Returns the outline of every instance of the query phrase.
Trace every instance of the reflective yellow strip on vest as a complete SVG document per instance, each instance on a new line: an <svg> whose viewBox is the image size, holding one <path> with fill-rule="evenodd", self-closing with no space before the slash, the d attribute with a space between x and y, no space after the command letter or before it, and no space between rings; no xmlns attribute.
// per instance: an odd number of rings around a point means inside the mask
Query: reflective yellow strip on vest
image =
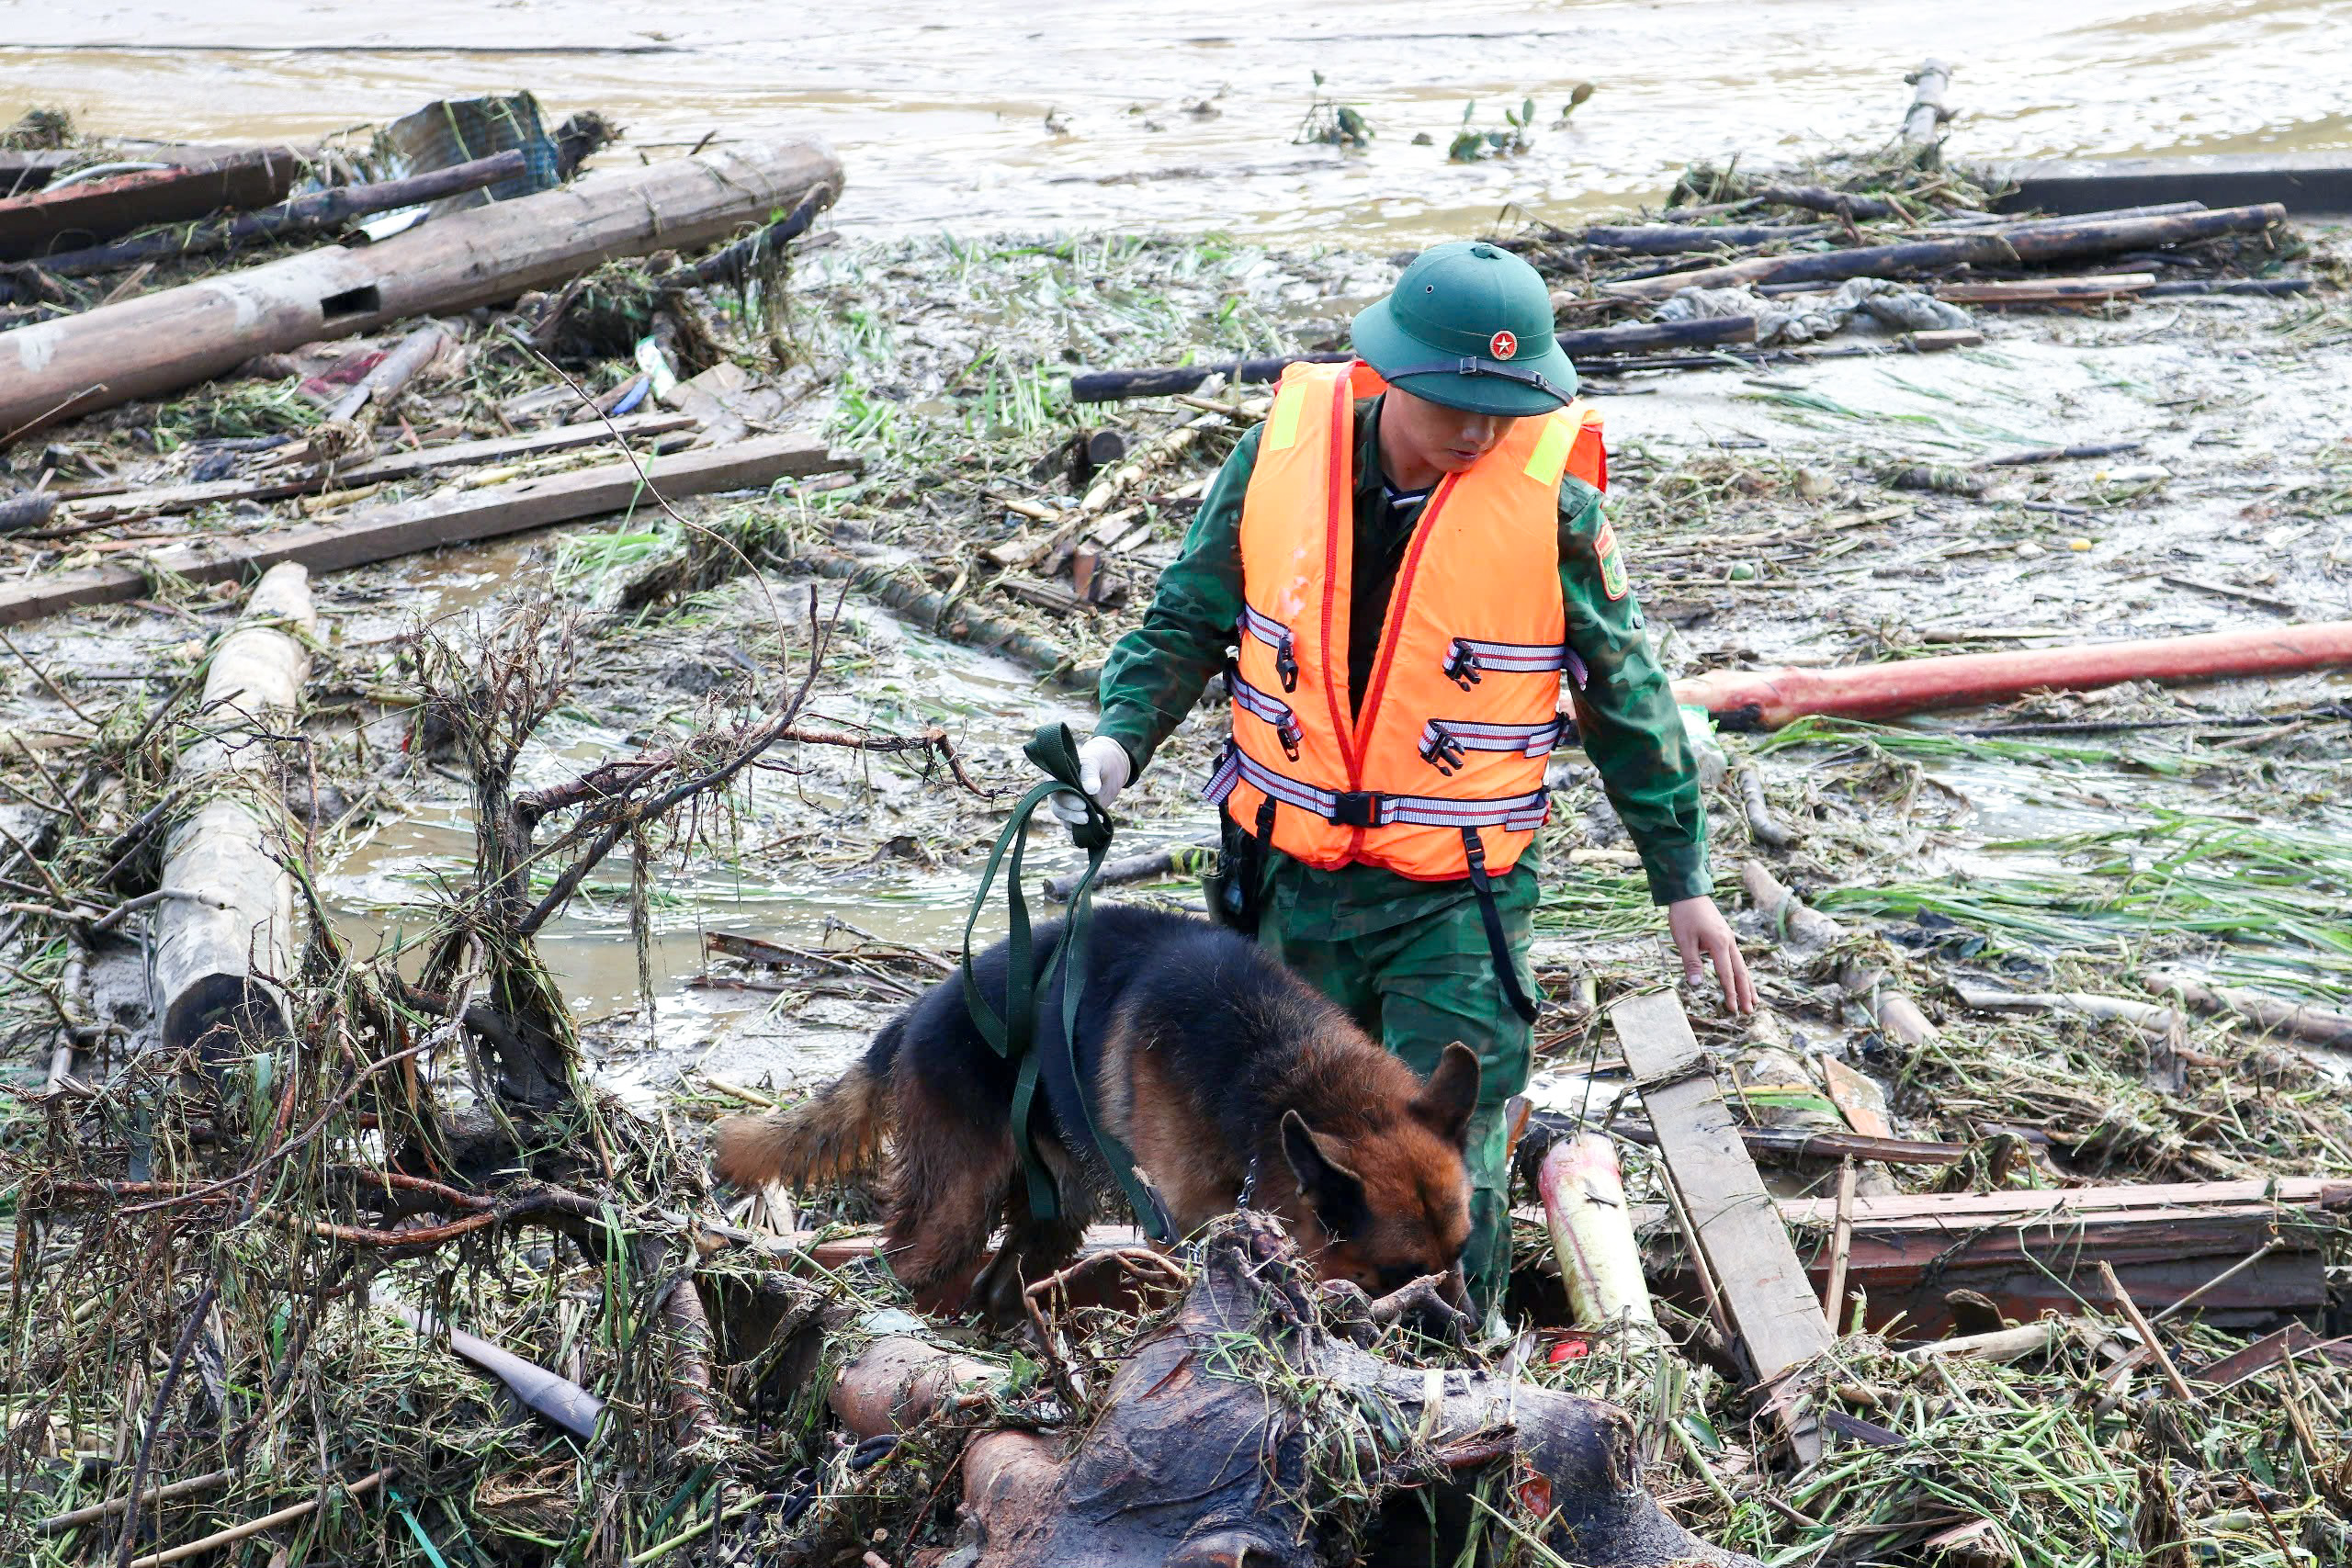
<svg viewBox="0 0 2352 1568"><path fill-rule="evenodd" d="M1278 391L1269 413L1266 433L1261 442L1261 451L1280 451L1295 445L1297 438L1305 397L1303 388L1295 381Z"/></svg>
<svg viewBox="0 0 2352 1568"><path fill-rule="evenodd" d="M1584 408L1581 403L1575 403L1549 416L1536 446L1523 471L1525 476L1550 487L1558 486L1576 439L1582 427Z"/></svg>

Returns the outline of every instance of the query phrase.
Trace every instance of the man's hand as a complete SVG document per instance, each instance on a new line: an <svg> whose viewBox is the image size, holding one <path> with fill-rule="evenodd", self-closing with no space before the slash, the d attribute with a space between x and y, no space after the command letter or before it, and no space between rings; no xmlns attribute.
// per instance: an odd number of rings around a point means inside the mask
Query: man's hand
<svg viewBox="0 0 2352 1568"><path fill-rule="evenodd" d="M1107 811L1132 775L1132 766L1126 751L1118 741L1102 736L1092 737L1082 742L1078 750L1080 784L1096 804ZM1048 797L1048 805L1056 817L1068 825L1077 826L1088 821L1088 813L1084 802L1066 789Z"/></svg>
<svg viewBox="0 0 2352 1568"><path fill-rule="evenodd" d="M1756 990L1729 925L1711 897L1702 896L1671 902L1667 908L1670 934L1681 959L1686 981L1695 986L1702 978L1702 959L1713 964L1727 1007L1736 1014L1751 1013L1757 1006Z"/></svg>

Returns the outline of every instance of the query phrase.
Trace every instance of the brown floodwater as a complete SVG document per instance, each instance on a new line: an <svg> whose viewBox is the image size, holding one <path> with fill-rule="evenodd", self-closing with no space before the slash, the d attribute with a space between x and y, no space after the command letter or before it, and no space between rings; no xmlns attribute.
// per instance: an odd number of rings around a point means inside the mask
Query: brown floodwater
<svg viewBox="0 0 2352 1568"><path fill-rule="evenodd" d="M1657 193L1688 158L1735 152L1773 160L1890 133L1909 98L1902 74L1930 53L1955 62L1956 148L1982 157L2352 147L2340 86L2352 73L2352 0L1981 1L1969 6L1751 0L1296 0L1281 7L1218 0L937 5L883 0L853 7L673 0L659 7L605 0L412 0L396 7L288 0L130 0L85 6L0 0L0 111L56 103L95 131L190 138L311 137L399 114L429 98L532 87L553 113L595 107L627 126L634 148L814 132L833 141L850 170L839 222L865 230L1022 231L1158 227L1358 243L1463 232L1514 202L1543 214ZM1531 150L1511 160L1452 165L1444 152L1468 105L1482 130L1527 96L1537 106ZM1364 153L1292 142L1319 73L1376 131ZM1599 89L1565 126L1554 123L1574 84Z"/></svg>

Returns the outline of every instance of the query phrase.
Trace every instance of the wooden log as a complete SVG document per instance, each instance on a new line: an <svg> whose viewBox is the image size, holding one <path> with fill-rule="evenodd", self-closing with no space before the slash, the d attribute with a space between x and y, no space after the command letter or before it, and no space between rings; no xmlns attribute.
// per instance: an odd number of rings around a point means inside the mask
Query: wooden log
<svg viewBox="0 0 2352 1568"><path fill-rule="evenodd" d="M2336 214L2352 209L2352 151L2211 153L2138 158L2025 161L1994 164L1988 173L2010 187L1995 204L2002 209L2077 214L2125 205L2195 201L2216 207L2273 202L2291 212Z"/></svg>
<svg viewBox="0 0 2352 1568"><path fill-rule="evenodd" d="M2007 652L1954 655L1836 669L1788 669L1712 672L1675 682L1678 703L1705 707L1719 724L1736 730L1773 729L1806 714L1883 720L1933 709L2003 701L2037 690L2089 690L2139 679L2169 683L2304 672L2319 669L2352 667L2352 620Z"/></svg>
<svg viewBox="0 0 2352 1568"><path fill-rule="evenodd" d="M1929 58L1905 79L1915 86L1915 95L1897 138L1905 155L1914 167L1931 168L1939 164L1945 125L1952 115L1944 100L1951 83L1951 67L1939 59Z"/></svg>
<svg viewBox="0 0 2352 1568"><path fill-rule="evenodd" d="M299 562L313 571L338 570L452 545L498 537L555 524L652 504L637 465L625 462L368 510L339 521L286 527L243 537L207 537L161 547L151 556L154 569L197 582L238 581L281 562ZM830 454L822 443L799 435L779 435L642 459L653 488L671 498L767 486L781 478L855 468L856 460ZM90 604L122 602L148 592L148 576L135 566L116 563L24 581L0 590L0 626Z"/></svg>
<svg viewBox="0 0 2352 1568"><path fill-rule="evenodd" d="M1075 667L1073 655L1062 646L973 608L962 601L922 586L885 563L854 558L826 548L805 549L797 561L825 576L852 582L927 630L973 647L1001 653L1050 677L1057 684L1090 692L1094 684L1094 672Z"/></svg>
<svg viewBox="0 0 2352 1568"><path fill-rule="evenodd" d="M1199 874L1216 853L1213 846L1180 845L1106 861L1091 886L1097 888ZM1066 902L1075 889L1078 874L1046 878L1042 885L1045 897L1053 902Z"/></svg>
<svg viewBox="0 0 2352 1568"><path fill-rule="evenodd" d="M0 497L0 536L41 528L49 523L60 498L53 491L32 491Z"/></svg>
<svg viewBox="0 0 2352 1568"><path fill-rule="evenodd" d="M2338 1050L2352 1051L2352 1016L2248 988L2214 986L2177 971L2161 971L2147 977L2148 987L2159 995L2177 995L2189 1006L2202 1012L2234 1015L2265 1031Z"/></svg>
<svg viewBox="0 0 2352 1568"><path fill-rule="evenodd" d="M461 311L568 278L609 259L707 244L822 187L840 189L842 165L822 143L795 141L667 160L506 202L456 212L365 248L328 247L0 334L0 444L60 419L180 388L226 371L255 355L288 350L309 342L377 330L409 316Z"/></svg>
<svg viewBox="0 0 2352 1568"><path fill-rule="evenodd" d="M46 188L34 194L0 200L0 261L36 258L51 251L77 249L150 225L185 222L223 208L248 209L281 201L301 167L300 160L285 148L258 148L202 165L133 173Z"/></svg>
<svg viewBox="0 0 2352 1568"><path fill-rule="evenodd" d="M1555 1140L1540 1164L1537 1184L1552 1244L1577 1324L1595 1328L1621 1325L1657 1327L1614 1145L1604 1133L1585 1132Z"/></svg>
<svg viewBox="0 0 2352 1568"><path fill-rule="evenodd" d="M1899 276L1969 265L2010 266L2041 265L2133 250L2159 249L2233 233L2256 233L2285 220L2285 209L2275 203L2163 217L2034 226L1805 254L1751 258L1717 266L1602 285L1605 293L1626 299L1661 299L1687 287L1717 288L1788 281L1832 281L1859 276Z"/></svg>
<svg viewBox="0 0 2352 1568"><path fill-rule="evenodd" d="M2033 447L1996 456L1982 460L1984 467L2017 466L2060 460L2098 458L2138 451L2143 444L2137 440L2079 443L2072 446Z"/></svg>
<svg viewBox="0 0 2352 1568"><path fill-rule="evenodd" d="M2070 1012L2097 1021L2120 1021L2146 1032L2176 1037L2187 1022L2180 1010L2139 999L2081 992L2046 993L2014 992L1955 979L1952 988L1965 1005L1977 1010L2008 1012Z"/></svg>
<svg viewBox="0 0 2352 1568"><path fill-rule="evenodd" d="M1221 375L1230 384L1273 382L1293 363L1341 363L1352 359L1352 354L1323 353L1163 368L1081 372L1071 378L1071 396L1076 401L1090 402L1192 393L1211 375ZM1753 317L1730 317L1668 322L1648 322L1562 333L1557 337L1563 350L1575 360L1709 344L1753 341L1756 328Z"/></svg>
<svg viewBox="0 0 2352 1568"><path fill-rule="evenodd" d="M526 156L518 148L402 179L336 186L224 220L134 236L105 245L43 256L40 270L58 276L75 276L131 267L145 262L218 252L253 242L274 242L339 227L354 218L433 201L514 178L525 172Z"/></svg>
<svg viewBox="0 0 2352 1568"><path fill-rule="evenodd" d="M1127 1348L1091 1410L1086 1438L1067 1451L1028 1431L990 1432L963 1450L962 1497L974 1568L1027 1568L1084 1563L1090 1568L1306 1568L1326 1559L1317 1529L1333 1480L1309 1466L1333 1397L1396 1416L1363 1424L1351 1462L1364 1476L1397 1474L1408 1449L1436 1461L1415 1468L1409 1496L1379 1525L1383 1562L1453 1562L1464 1556L1480 1495L1553 1560L1606 1568L1683 1562L1697 1568L1755 1568L1755 1560L1703 1542L1670 1521L1641 1483L1636 1426L1621 1410L1478 1368L1438 1373L1393 1364L1332 1329L1314 1305L1315 1282L1275 1223L1248 1213L1205 1239L1198 1276L1171 1317ZM984 1407L1005 1375L996 1368L907 1335L874 1340L835 1379L829 1402L861 1439L903 1430L932 1414ZM1286 1392L1304 1385L1329 1392L1311 1405Z"/></svg>
<svg viewBox="0 0 2352 1568"><path fill-rule="evenodd" d="M315 637L316 621L306 569L291 562L273 568L256 587L235 627L213 649L199 710L202 736L182 751L173 770L173 787L194 809L167 832L159 886L165 896L154 920L153 976L164 1044L172 1050L200 1048L209 1058L226 1057L241 1046L282 1038L291 1023L282 987L293 976L293 874L280 860L288 821L270 737L290 728L310 668L308 643Z"/></svg>
<svg viewBox="0 0 2352 1568"><path fill-rule="evenodd" d="M1687 225L1656 223L1621 226L1595 226L1584 230L1579 239L1588 246L1638 254L1667 254L1724 249L1742 249L1784 242L1809 239L1840 231L1838 224L1775 225Z"/></svg>
<svg viewBox="0 0 2352 1568"><path fill-rule="evenodd" d="M606 425L603 422L394 453L339 469L331 464L300 466L265 476L142 490L126 490L114 485L85 487L57 493L72 519L84 525L184 513L209 505L248 500L262 501L396 482L450 468L542 456L617 439L625 442L692 429L698 422L685 412L626 415Z"/></svg>
<svg viewBox="0 0 2352 1568"><path fill-rule="evenodd" d="M1692 1224L1689 1243L1704 1259L1719 1285L1758 1382L1766 1384L1831 1348L1834 1341L1819 1307L1817 1290L1809 1284L1769 1193L1736 1136L1735 1121L1717 1086L1710 1059L1699 1047L1675 995L1657 992L1615 1003L1609 1012L1657 1133L1665 1164ZM1815 1421L1804 1412L1783 1412L1787 1435L1802 1463L1819 1458L1822 1439Z"/></svg>
<svg viewBox="0 0 2352 1568"><path fill-rule="evenodd" d="M1871 220L1902 215L1892 201L1847 192L1834 191L1816 186L1768 186L1756 190L1756 198L1766 203L1832 214L1849 220Z"/></svg>

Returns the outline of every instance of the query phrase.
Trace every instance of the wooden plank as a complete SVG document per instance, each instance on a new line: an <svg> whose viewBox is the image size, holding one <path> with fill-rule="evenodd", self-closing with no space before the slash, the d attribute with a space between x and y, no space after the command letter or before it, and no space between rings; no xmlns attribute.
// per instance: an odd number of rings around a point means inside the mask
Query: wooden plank
<svg viewBox="0 0 2352 1568"><path fill-rule="evenodd" d="M320 573L623 510L640 503L650 506L635 464L621 463L370 510L344 520L168 546L149 555L152 570L198 582L243 580L281 561L298 561ZM831 454L821 442L802 435L777 435L644 460L653 485L668 498L766 486L780 478L853 468L857 460ZM0 626L78 607L129 600L147 592L151 572L116 564L30 579L0 590Z"/></svg>
<svg viewBox="0 0 2352 1568"><path fill-rule="evenodd" d="M344 468L305 467L257 477L150 489L68 491L60 496L74 522L151 516L191 511L206 505L245 500L266 501L342 488L396 481L446 468L542 455L602 443L616 433L623 438L662 434L695 426L693 415L665 412L621 417L609 431L602 423L566 426L519 435L456 443L391 454Z"/></svg>
<svg viewBox="0 0 2352 1568"><path fill-rule="evenodd" d="M2352 151L2173 155L2165 157L2030 161L2000 165L1995 175L2016 186L1995 204L2004 210L2038 210L2072 215L2127 205L2198 201L2215 207L2274 202L2297 214L2352 212Z"/></svg>
<svg viewBox="0 0 2352 1568"><path fill-rule="evenodd" d="M175 223L200 218L220 208L251 209L282 200L301 166L290 149L264 147L203 165L124 174L0 200L0 261L36 258L51 251L80 249L148 225Z"/></svg>
<svg viewBox="0 0 2352 1568"><path fill-rule="evenodd" d="M2049 1190L1880 1196L1857 1200L1857 1223L1921 1222L1926 1224L1970 1225L2006 1219L2046 1223L2091 1213L2247 1205L2276 1209L2339 1208L2352 1202L2352 1184L2308 1179L2245 1179L2202 1182L2108 1186ZM1826 1226L1830 1223L1835 1204L1819 1199L1782 1201L1781 1212L1790 1224Z"/></svg>
<svg viewBox="0 0 2352 1568"><path fill-rule="evenodd" d="M2158 278L2152 273L2121 273L2052 278L2032 278L1975 282L1938 283L1931 289L1937 299L1958 303L2001 305L2070 301L2096 302L2135 294L2154 286Z"/></svg>
<svg viewBox="0 0 2352 1568"><path fill-rule="evenodd" d="M1718 1087L1712 1060L1698 1045L1677 996L1664 991L1621 1000L1609 1012L1659 1142L1660 1152L1696 1234L1689 1239L1710 1264L1759 1381L1766 1383L1833 1348L1834 1338L1770 1196L1739 1137L1737 1124ZM1792 1445L1804 1463L1819 1458L1822 1438L1811 1416L1799 1413L1787 1422Z"/></svg>

